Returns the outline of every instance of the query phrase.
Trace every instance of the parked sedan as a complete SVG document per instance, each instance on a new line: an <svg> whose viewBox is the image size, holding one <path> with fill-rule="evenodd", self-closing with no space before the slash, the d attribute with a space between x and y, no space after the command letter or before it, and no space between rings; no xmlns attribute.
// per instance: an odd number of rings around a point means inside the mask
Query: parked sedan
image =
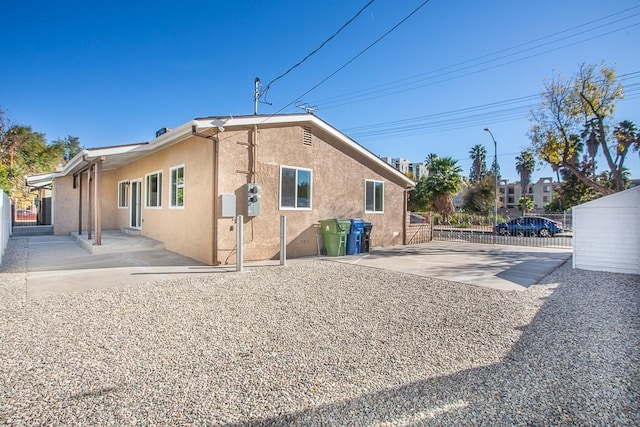
<svg viewBox="0 0 640 427"><path fill-rule="evenodd" d="M542 237L551 237L558 233L562 233L564 231L562 223L544 217L532 216L528 216L524 217L519 217L506 222L499 223L495 226L495 230L498 234L518 236L532 236L536 235Z"/></svg>

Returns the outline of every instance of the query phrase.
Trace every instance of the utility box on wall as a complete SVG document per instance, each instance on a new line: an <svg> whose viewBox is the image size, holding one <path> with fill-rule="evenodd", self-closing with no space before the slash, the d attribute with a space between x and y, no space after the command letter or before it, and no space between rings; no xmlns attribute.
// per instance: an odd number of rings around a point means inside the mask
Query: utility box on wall
<svg viewBox="0 0 640 427"><path fill-rule="evenodd" d="M235 218L236 214L236 198L235 194L221 194L221 217L226 218Z"/></svg>
<svg viewBox="0 0 640 427"><path fill-rule="evenodd" d="M260 216L260 202L262 190L260 185L256 183L247 183L247 216L251 217Z"/></svg>

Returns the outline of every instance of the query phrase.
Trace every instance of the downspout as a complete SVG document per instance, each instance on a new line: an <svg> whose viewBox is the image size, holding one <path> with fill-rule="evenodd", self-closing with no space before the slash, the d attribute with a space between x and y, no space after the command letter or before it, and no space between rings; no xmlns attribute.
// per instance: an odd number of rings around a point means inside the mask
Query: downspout
<svg viewBox="0 0 640 427"><path fill-rule="evenodd" d="M408 190L405 188L403 191L404 196L403 207L403 245L407 244L407 228L408 198Z"/></svg>
<svg viewBox="0 0 640 427"><path fill-rule="evenodd" d="M212 231L212 256L211 265L215 266L220 264L217 258L218 246L218 220L217 216L218 210L218 185L219 181L218 177L219 155L219 138L217 134L213 138L212 180L213 180L212 191L212 212L213 216Z"/></svg>
<svg viewBox="0 0 640 427"><path fill-rule="evenodd" d="M219 140L218 135L220 131L220 127L215 135L207 135L203 133L199 133L197 125L193 123L191 131L191 135L203 138L213 140L212 155L212 221L211 244L212 255L211 256L211 265L215 266L220 265L217 257L218 247L218 197L218 193L219 181L218 177L219 159Z"/></svg>
<svg viewBox="0 0 640 427"><path fill-rule="evenodd" d="M257 124L254 124L253 131L253 135L251 149L250 154L251 152L250 171L250 182L255 183L256 181L256 176L257 154L258 130Z"/></svg>

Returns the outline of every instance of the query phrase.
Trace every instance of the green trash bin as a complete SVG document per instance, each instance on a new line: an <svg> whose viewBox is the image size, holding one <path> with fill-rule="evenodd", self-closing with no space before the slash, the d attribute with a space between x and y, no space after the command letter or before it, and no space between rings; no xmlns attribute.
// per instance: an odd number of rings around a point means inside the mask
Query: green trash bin
<svg viewBox="0 0 640 427"><path fill-rule="evenodd" d="M325 244L326 254L329 256L344 256L346 251L346 244L347 236L349 232L351 223L349 219L329 219L320 221L321 230Z"/></svg>

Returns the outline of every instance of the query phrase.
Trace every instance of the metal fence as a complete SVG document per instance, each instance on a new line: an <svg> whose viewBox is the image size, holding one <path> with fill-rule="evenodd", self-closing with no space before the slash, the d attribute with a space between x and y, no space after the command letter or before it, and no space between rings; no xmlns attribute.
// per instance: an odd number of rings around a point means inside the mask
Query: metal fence
<svg viewBox="0 0 640 427"><path fill-rule="evenodd" d="M432 227L433 240L438 240L539 247L547 247L568 248L572 247L572 217L570 212L554 213L540 215L536 214L530 214L523 216L498 215L497 222L491 213L479 213L457 212L444 219L438 214L433 214Z"/></svg>

